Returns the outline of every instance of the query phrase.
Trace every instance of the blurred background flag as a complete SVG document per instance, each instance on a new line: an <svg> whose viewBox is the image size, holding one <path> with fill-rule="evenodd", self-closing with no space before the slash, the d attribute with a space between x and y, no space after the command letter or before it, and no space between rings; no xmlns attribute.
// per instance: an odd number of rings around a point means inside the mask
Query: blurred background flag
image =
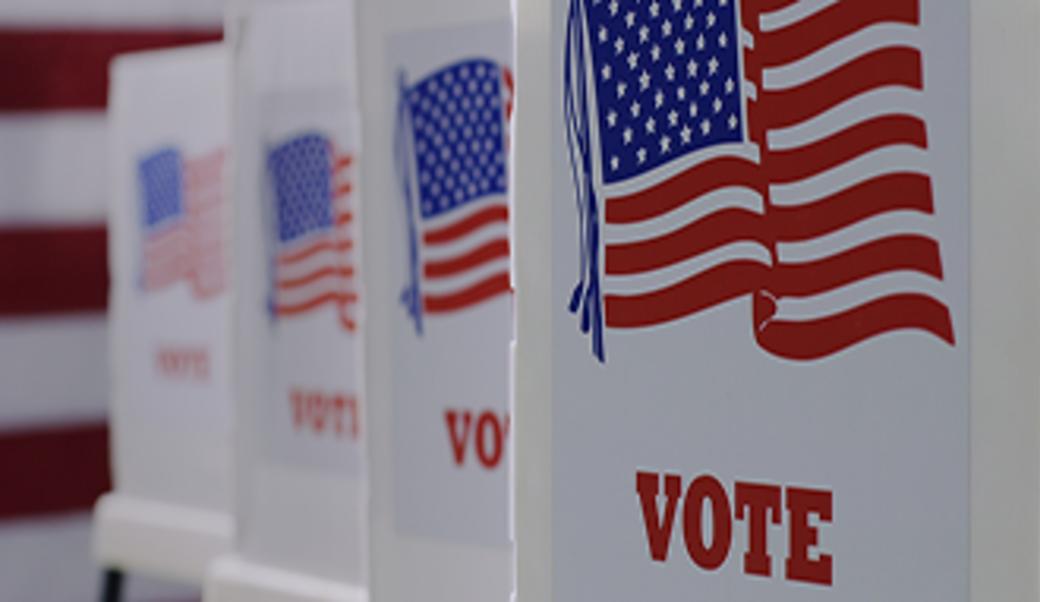
<svg viewBox="0 0 1040 602"><path fill-rule="evenodd" d="M108 285L105 225L109 179L105 113L109 60L118 53L220 39L224 4L218 0L9 0L0 6L0 259L0 462L0 600L65 601L92 599L96 594L96 569L89 557L89 511L96 497L109 487L107 436L107 340L105 315Z"/></svg>
<svg viewBox="0 0 1040 602"><path fill-rule="evenodd" d="M144 240L142 284L146 291L158 290L181 280L189 281L194 298L203 299L222 292L225 282L222 235L223 221L221 208L224 152L217 150L197 158L184 158L179 150L165 147L140 160L138 170L142 193Z"/></svg>
<svg viewBox="0 0 1040 602"><path fill-rule="evenodd" d="M338 153L330 140L322 134L303 134L286 142L271 151L268 158L268 168L272 178L277 219L277 255L275 259L273 311L278 317L304 314L328 305L335 306L340 325L348 331L355 331L356 325L353 308L357 301L357 296L353 258L354 241L351 231L353 215L350 205L352 186L350 177L353 160L349 154Z"/></svg>

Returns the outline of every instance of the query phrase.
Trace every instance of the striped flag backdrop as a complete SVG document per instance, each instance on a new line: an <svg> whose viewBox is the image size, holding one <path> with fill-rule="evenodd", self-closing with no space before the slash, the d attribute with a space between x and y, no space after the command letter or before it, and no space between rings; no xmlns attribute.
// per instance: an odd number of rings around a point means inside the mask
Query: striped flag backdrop
<svg viewBox="0 0 1040 602"><path fill-rule="evenodd" d="M581 277L569 305L592 338L594 355L605 361L604 329L643 329L683 319L739 297L753 297L752 328L759 346L780 357L805 361L829 356L865 340L895 330L920 329L954 345L954 333L941 288L943 276L938 239L932 234L934 205L927 159L926 117L918 110L923 84L922 54L917 45L919 0L881 0L869 2L798 2L791 0L571 0L565 61L565 111L581 225Z"/></svg>
<svg viewBox="0 0 1040 602"><path fill-rule="evenodd" d="M146 291L159 290L179 281L188 281L194 298L205 299L223 292L226 282L223 233L225 226L223 204L223 179L224 151L218 150L198 158L184 159L178 149L160 149L139 162L139 174L143 222L142 285Z"/></svg>
<svg viewBox="0 0 1040 602"><path fill-rule="evenodd" d="M109 487L106 415L108 383L106 309L108 292L106 228L109 176L105 111L109 61L116 53L220 39L223 2L214 0L16 0L0 4L0 80L8 84L0 87L0 259L0 427L0 480L4 485L0 501L0 599L67 602L95 597L97 570L89 556L89 511L98 495ZM130 600L184 591L138 586L132 579Z"/></svg>
<svg viewBox="0 0 1040 602"><path fill-rule="evenodd" d="M340 323L348 332L356 330L355 306L358 299L354 260L355 241L352 235L353 215L350 202L352 191L351 174L352 156L338 151L328 138L320 134L305 134L281 144L269 153L268 167L272 180L277 228L273 276L273 313L280 317L305 314L325 306L334 306Z"/></svg>
<svg viewBox="0 0 1040 602"><path fill-rule="evenodd" d="M424 314L451 314L510 291L508 221L507 124L512 100L509 92L512 84L510 72L491 60L473 59L447 66L408 88L402 83L397 143L398 163L409 222L408 238L411 281L401 297L421 334Z"/></svg>

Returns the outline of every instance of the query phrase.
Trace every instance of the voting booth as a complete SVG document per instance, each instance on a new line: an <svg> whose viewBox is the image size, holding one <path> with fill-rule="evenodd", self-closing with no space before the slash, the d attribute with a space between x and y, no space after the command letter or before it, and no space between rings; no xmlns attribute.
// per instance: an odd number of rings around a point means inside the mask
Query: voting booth
<svg viewBox="0 0 1040 602"><path fill-rule="evenodd" d="M227 30L234 46L234 97L235 313L237 430L236 437L236 515L238 527L234 553L215 562L205 589L205 600L254 602L262 600L345 601L365 600L365 475L363 405L359 383L362 290L359 285L357 162L360 148L358 89L354 67L353 4L346 1L240 3L232 8Z"/></svg>
<svg viewBox="0 0 1040 602"><path fill-rule="evenodd" d="M232 412L229 241L230 213L224 176L228 160L229 103L228 62L224 46L218 44L121 56L113 63L110 96L112 199L110 209L111 437L114 490L100 498L95 509L94 555L103 566L201 584L208 560L229 548L232 534L231 504Z"/></svg>
<svg viewBox="0 0 1040 602"><path fill-rule="evenodd" d="M365 152L361 160L365 231L366 287L365 382L370 470L370 596L380 601L507 601L512 591L512 547L509 526L510 425L508 360L511 320L509 218L510 202L508 161L513 90L510 6L506 0L382 1L359 2L359 29Z"/></svg>
<svg viewBox="0 0 1040 602"><path fill-rule="evenodd" d="M1040 21L1034 1L992 3L943 0L817 2L784 0L532 0L519 3L516 150L517 338L515 347L518 571L519 602L611 599L984 601L1037 599L1038 482L1037 279L1035 180L1040 92L1035 60Z"/></svg>

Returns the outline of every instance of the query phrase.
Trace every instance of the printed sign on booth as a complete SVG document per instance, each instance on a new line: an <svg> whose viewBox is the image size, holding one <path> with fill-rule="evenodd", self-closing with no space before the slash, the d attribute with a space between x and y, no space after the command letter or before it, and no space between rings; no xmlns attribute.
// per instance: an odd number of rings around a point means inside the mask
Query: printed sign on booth
<svg viewBox="0 0 1040 602"><path fill-rule="evenodd" d="M779 2L764 0L553 0L553 56L552 241L551 387L553 600L636 599L651 590L663 598L814 600L908 599L933 601L966 600L969 556L968 85L967 3L926 0L887 2Z"/></svg>
<svg viewBox="0 0 1040 602"><path fill-rule="evenodd" d="M507 353L511 330L508 153L513 81L510 64L510 23L494 23L416 32L394 38L390 52L398 99L394 146L399 188L400 241L395 262L400 269L401 305L393 336L396 364L404 377L395 382L394 403L395 490L397 523L402 532L462 543L503 544L508 543L508 442L510 430Z"/></svg>
<svg viewBox="0 0 1040 602"><path fill-rule="evenodd" d="M227 287L227 246L228 212L223 183L225 149L219 148L195 155L186 155L179 147L165 146L145 153L137 162L137 177L141 226L139 236L138 285L142 301L161 294L173 287L184 287L189 291L192 304L204 304L220 296ZM154 347L148 356L153 364L149 372L157 381L170 385L209 386L213 377L214 347L209 335L190 339L171 332L152 340Z"/></svg>
<svg viewBox="0 0 1040 602"><path fill-rule="evenodd" d="M329 94L314 94L329 106L303 109L301 92L267 97L267 126L264 165L264 207L269 234L268 263L270 326L275 337L274 397L263 410L266 447L273 460L315 467L345 469L351 474L359 474L362 417L354 366L356 362L359 294L356 260L355 146L350 142L349 125L342 122Z"/></svg>

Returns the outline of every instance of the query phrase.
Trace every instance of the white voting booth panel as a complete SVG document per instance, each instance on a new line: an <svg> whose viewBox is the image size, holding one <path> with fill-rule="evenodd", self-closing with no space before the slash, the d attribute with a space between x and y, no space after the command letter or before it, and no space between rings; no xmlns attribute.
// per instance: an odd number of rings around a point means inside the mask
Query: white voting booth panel
<svg viewBox="0 0 1040 602"><path fill-rule="evenodd" d="M111 409L114 491L100 498L95 510L94 552L101 564L201 584L208 560L230 548L232 531L231 506L232 410L229 263L230 206L226 199L224 178L229 130L228 61L224 46L218 44L128 55L116 59L112 69L110 116L113 180L110 222L112 404Z"/></svg>
<svg viewBox="0 0 1040 602"><path fill-rule="evenodd" d="M441 600L470 601L508 600L512 589L512 547L509 526L509 440L508 346L511 334L509 263L508 119L512 108L512 33L509 1L457 0L442 2L365 0L358 5L365 152L362 163L365 210L366 305L365 382L370 470L370 596L381 601Z"/></svg>
<svg viewBox="0 0 1040 602"><path fill-rule="evenodd" d="M982 602L1037 599L1038 482L1037 275L1035 176L1038 142L1040 6L1031 1L908 0L895 2L819 2L784 0L532 0L519 3L516 147L517 336L515 345L518 586L519 602L644 599Z"/></svg>
<svg viewBox="0 0 1040 602"><path fill-rule="evenodd" d="M359 311L356 165L360 136L351 2L315 0L299 2L243 2L232 7L227 28L234 50L234 170L236 302L235 309L237 431L236 484L238 530L234 553L216 562L207 580L205 599L218 601L295 600L365 600L365 467L359 375Z"/></svg>

